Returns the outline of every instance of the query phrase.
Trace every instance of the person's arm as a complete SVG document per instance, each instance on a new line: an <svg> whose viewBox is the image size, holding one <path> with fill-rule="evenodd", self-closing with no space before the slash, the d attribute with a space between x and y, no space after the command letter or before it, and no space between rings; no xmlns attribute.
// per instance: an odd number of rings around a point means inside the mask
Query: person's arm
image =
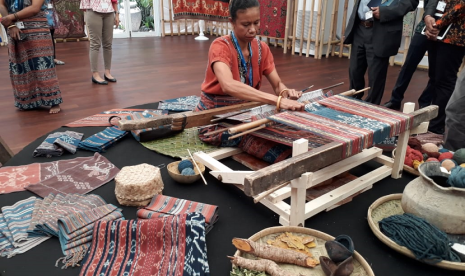
<svg viewBox="0 0 465 276"><path fill-rule="evenodd" d="M118 27L120 22L119 17L118 3L117 0L111 0L113 8L115 12L115 21L114 25Z"/></svg>
<svg viewBox="0 0 465 276"><path fill-rule="evenodd" d="M43 5L44 1L45 0L32 0L32 4L30 6L26 7L20 11L13 14L10 14L2 19L2 24L5 19L7 19L6 21L9 23L8 26L14 21L20 21L23 19L31 17L39 13ZM6 3L2 0L0 0L4 3Z"/></svg>
<svg viewBox="0 0 465 276"><path fill-rule="evenodd" d="M224 93L239 99L251 101L261 102L267 104L276 105L278 100L278 96L258 90L250 86L238 81L234 80L232 73L228 65L223 62L218 61L213 64L213 70ZM284 109L295 110L303 110L304 105L295 101L287 99L283 97L280 103L280 108Z"/></svg>
<svg viewBox="0 0 465 276"><path fill-rule="evenodd" d="M390 22L388 21L396 20L400 18L403 18L408 12L413 11L416 9L419 3L419 0L397 0L396 3L389 6L380 6L379 9L379 19L381 23Z"/></svg>
<svg viewBox="0 0 465 276"><path fill-rule="evenodd" d="M281 80L275 68L269 75L265 75L272 86L274 91L276 95L279 95L281 91L286 90L288 90L287 91L286 95L291 99L296 100L301 97L302 93L301 91L296 91L295 89L291 89L287 88Z"/></svg>
<svg viewBox="0 0 465 276"><path fill-rule="evenodd" d="M459 19L464 17L465 15L465 0L458 0L453 7L449 6L446 9L442 17L436 21L437 27L438 29L442 29L450 24L455 22Z"/></svg>

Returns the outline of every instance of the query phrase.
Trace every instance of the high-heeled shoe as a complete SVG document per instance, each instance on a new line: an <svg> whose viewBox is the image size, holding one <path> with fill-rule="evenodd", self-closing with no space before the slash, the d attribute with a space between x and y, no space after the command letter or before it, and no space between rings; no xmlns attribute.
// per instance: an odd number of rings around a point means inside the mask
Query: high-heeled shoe
<svg viewBox="0 0 465 276"><path fill-rule="evenodd" d="M116 82L118 81L114 78L109 78L105 75L104 74L104 79L109 82Z"/></svg>
<svg viewBox="0 0 465 276"><path fill-rule="evenodd" d="M99 81L101 82L97 81L92 75L92 82L100 85L108 85L108 82L106 81Z"/></svg>

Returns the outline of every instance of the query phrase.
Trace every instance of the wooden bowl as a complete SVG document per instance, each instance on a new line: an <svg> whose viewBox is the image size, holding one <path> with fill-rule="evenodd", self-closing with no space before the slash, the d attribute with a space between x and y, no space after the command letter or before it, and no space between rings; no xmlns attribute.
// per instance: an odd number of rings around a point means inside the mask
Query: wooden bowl
<svg viewBox="0 0 465 276"><path fill-rule="evenodd" d="M178 168L178 164L182 161L178 161L168 164L167 169L170 176L177 182L185 184L190 184L195 182L202 178L201 177L200 173L202 174L205 172L205 167L202 163L196 162L201 171L202 172L199 172L196 166L194 164L194 169L195 175L183 175L179 172ZM187 159L190 160L192 163L192 159Z"/></svg>
<svg viewBox="0 0 465 276"><path fill-rule="evenodd" d="M400 215L404 213L401 204L402 194L390 194L392 195L383 196L377 200L369 207L367 217L368 223L370 228L378 239L385 244L396 251L409 257L417 260L415 256L408 248L399 245L388 237L382 233L379 227L379 222L384 218L394 215ZM456 270L465 271L465 263L453 262L444 260L438 263L433 264L424 262L418 260L422 263L446 269L452 270Z"/></svg>

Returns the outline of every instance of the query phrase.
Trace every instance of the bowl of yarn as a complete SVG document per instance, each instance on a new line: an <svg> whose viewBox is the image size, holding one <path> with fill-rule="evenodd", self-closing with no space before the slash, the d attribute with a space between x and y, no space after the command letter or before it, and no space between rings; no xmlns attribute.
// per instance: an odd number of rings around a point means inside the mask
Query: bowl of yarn
<svg viewBox="0 0 465 276"><path fill-rule="evenodd" d="M189 184L193 183L197 181L201 178L201 174L205 173L205 167L202 163L196 162L200 170L200 173L196 166L192 163L192 159L184 159L184 160L173 162L167 165L167 169L170 176L177 182L185 184Z"/></svg>

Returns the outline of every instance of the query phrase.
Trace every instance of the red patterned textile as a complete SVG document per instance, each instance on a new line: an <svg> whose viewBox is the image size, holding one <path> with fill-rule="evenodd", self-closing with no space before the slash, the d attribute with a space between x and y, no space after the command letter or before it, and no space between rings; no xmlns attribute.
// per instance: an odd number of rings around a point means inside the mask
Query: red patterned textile
<svg viewBox="0 0 465 276"><path fill-rule="evenodd" d="M287 7L287 0L260 0L260 30L259 35L275 38L284 38L285 32L286 17Z"/></svg>
<svg viewBox="0 0 465 276"><path fill-rule="evenodd" d="M225 2L221 1L213 0L173 0L173 6L174 18L175 20L182 19L194 19L214 21L225 22L229 22L229 4Z"/></svg>
<svg viewBox="0 0 465 276"><path fill-rule="evenodd" d="M251 135L244 135L239 146L243 151L254 156L263 160L269 163L276 163L284 160L292 156L292 148L280 144L275 142L263 139L258 138Z"/></svg>
<svg viewBox="0 0 465 276"><path fill-rule="evenodd" d="M81 38L86 36L84 29L84 11L80 9L80 0L53 0L54 8L58 17L58 19L55 25L55 29L54 38Z"/></svg>

